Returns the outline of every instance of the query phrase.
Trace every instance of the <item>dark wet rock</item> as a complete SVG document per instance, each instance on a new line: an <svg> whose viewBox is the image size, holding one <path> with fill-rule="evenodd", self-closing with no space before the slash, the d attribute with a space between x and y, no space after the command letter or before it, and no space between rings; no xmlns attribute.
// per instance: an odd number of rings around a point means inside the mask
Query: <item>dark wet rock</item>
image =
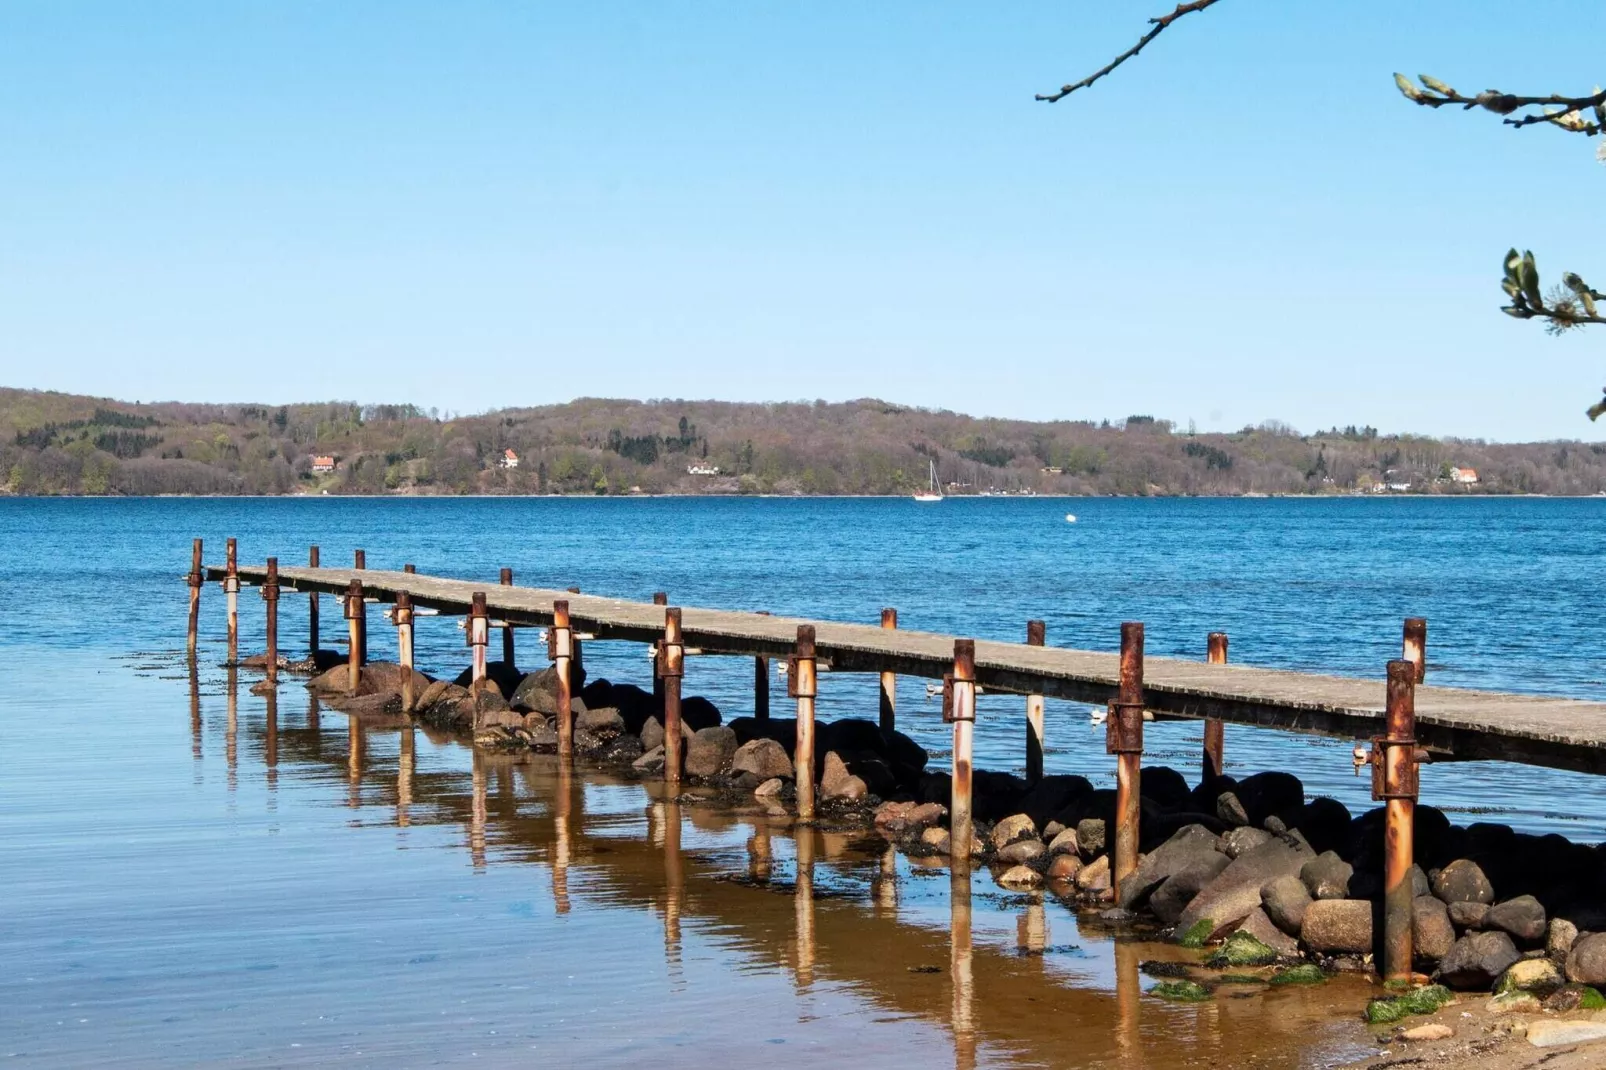
<svg viewBox="0 0 1606 1070"><path fill-rule="evenodd" d="M1306 910L1301 927L1301 941L1310 949L1326 953L1342 953L1363 954L1373 951L1373 912L1371 903L1363 900L1326 899L1313 901Z"/></svg>
<svg viewBox="0 0 1606 1070"><path fill-rule="evenodd" d="M1469 859L1458 859L1450 863L1431 877L1432 892L1446 903L1470 902L1486 904L1492 904L1494 900L1493 887L1480 866Z"/></svg>
<svg viewBox="0 0 1606 1070"><path fill-rule="evenodd" d="M696 730L687 744L682 768L687 775L703 778L713 777L724 770L737 749L736 734L729 728L720 724Z"/></svg>
<svg viewBox="0 0 1606 1070"><path fill-rule="evenodd" d="M1440 962L1450 951L1456 940L1456 934L1450 919L1447 906L1437 897L1430 895L1417 895L1412 902L1412 925L1414 954L1418 960L1429 962Z"/></svg>
<svg viewBox="0 0 1606 1070"><path fill-rule="evenodd" d="M722 725L722 716L717 706L709 700L699 695L683 699L681 706L681 721L694 732Z"/></svg>
<svg viewBox="0 0 1606 1070"><path fill-rule="evenodd" d="M510 711L511 707L500 691L493 686L485 686L478 689L470 689L470 693L473 697L476 712L482 715L491 712Z"/></svg>
<svg viewBox="0 0 1606 1070"><path fill-rule="evenodd" d="M1031 787L1021 801L1021 811L1030 817L1036 827L1044 828L1060 814L1093 791L1092 783L1084 777L1073 775L1055 775L1044 777ZM1148 770L1144 770L1144 779L1148 777Z"/></svg>
<svg viewBox="0 0 1606 1070"><path fill-rule="evenodd" d="M598 705L610 705L619 710L625 721L626 730L639 735L649 718L661 715L661 710L652 693L634 685L613 683L610 687L608 698ZM592 705L592 700L587 698L588 706Z"/></svg>
<svg viewBox="0 0 1606 1070"><path fill-rule="evenodd" d="M1590 986L1574 983L1569 983L1562 986L1543 1001L1543 1010L1558 1013L1564 1013L1576 1010L1599 1010L1606 1009L1606 999L1599 990Z"/></svg>
<svg viewBox="0 0 1606 1070"><path fill-rule="evenodd" d="M1300 869L1313 855L1307 844L1290 837L1278 837L1270 840L1234 859L1217 877L1204 887L1179 918L1178 925L1186 931L1205 918L1212 921L1214 933L1228 932L1250 912L1261 905L1261 889L1270 881L1280 876L1297 876Z"/></svg>
<svg viewBox="0 0 1606 1070"><path fill-rule="evenodd" d="M1570 920L1559 918L1553 918L1548 922L1545 946L1547 954L1559 962L1565 959L1579 935L1578 927Z"/></svg>
<svg viewBox="0 0 1606 1070"><path fill-rule="evenodd" d="M513 695L521 685L522 680L526 678L513 666L501 661L493 661L486 664L486 678L495 683L499 691L505 696ZM453 682L462 687L469 687L472 682L472 667L460 673ZM556 684L556 675L554 667L542 671L551 676L554 695ZM571 687L577 687L579 682L575 678L575 667L571 667ZM582 680L584 674L582 669L578 672ZM544 710L541 712L552 712L552 710Z"/></svg>
<svg viewBox="0 0 1606 1070"><path fill-rule="evenodd" d="M1084 860L1089 860L1104 853L1106 846L1106 822L1099 818L1089 818L1078 821L1075 827L1078 847Z"/></svg>
<svg viewBox="0 0 1606 1070"><path fill-rule="evenodd" d="M308 690L319 696L345 694L349 693L349 669L344 663L331 668L310 679L306 685Z"/></svg>
<svg viewBox="0 0 1606 1070"><path fill-rule="evenodd" d="M1238 931L1246 933L1273 950L1281 957L1290 958L1298 956L1299 952L1298 940L1278 927L1263 909L1258 908L1250 912L1240 925Z"/></svg>
<svg viewBox="0 0 1606 1070"><path fill-rule="evenodd" d="M1413 897L1419 897L1432 895L1431 886L1426 874L1419 865L1413 864L1407 872L1413 891Z"/></svg>
<svg viewBox="0 0 1606 1070"><path fill-rule="evenodd" d="M928 760L928 753L921 746L904 733L895 730L885 736L885 757L897 775L900 784L907 786L914 784L926 767Z"/></svg>
<svg viewBox="0 0 1606 1070"><path fill-rule="evenodd" d="M1570 948L1565 961L1566 976L1569 981L1592 986L1606 985L1606 933L1590 933L1579 936Z"/></svg>
<svg viewBox="0 0 1606 1070"><path fill-rule="evenodd" d="M996 851L994 858L998 863L1035 865L1047 856L1047 849L1039 839L1031 838L1015 841Z"/></svg>
<svg viewBox="0 0 1606 1070"><path fill-rule="evenodd" d="M647 721L640 733L641 742L647 751L663 746L664 738L664 730L661 722L656 717ZM693 730L682 720L681 727L681 732L683 744L693 736Z"/></svg>
<svg viewBox="0 0 1606 1070"><path fill-rule="evenodd" d="M621 765L632 763L645 752L638 736L626 733L607 740L599 756L601 760Z"/></svg>
<svg viewBox="0 0 1606 1070"><path fill-rule="evenodd" d="M1053 854L1046 870L1046 877L1050 882L1065 883L1074 882L1082 867L1082 863L1078 855L1074 852Z"/></svg>
<svg viewBox="0 0 1606 1070"><path fill-rule="evenodd" d="M1267 831L1275 835L1281 835L1289 831L1287 823L1279 816L1274 814L1266 817L1261 826Z"/></svg>
<svg viewBox="0 0 1606 1070"><path fill-rule="evenodd" d="M1451 988L1462 990L1487 990L1501 974L1521 957L1508 935L1498 931L1486 931L1468 934L1457 941L1443 958L1434 976L1435 980Z"/></svg>
<svg viewBox="0 0 1606 1070"><path fill-rule="evenodd" d="M524 715L524 726L521 736L530 747L545 752L556 752L558 740L556 729L551 720L538 713L532 712Z"/></svg>
<svg viewBox="0 0 1606 1070"><path fill-rule="evenodd" d="M878 753L869 751L838 752L850 774L864 782L869 793L881 797L890 796L898 791L898 782L891 768Z"/></svg>
<svg viewBox="0 0 1606 1070"><path fill-rule="evenodd" d="M587 707L575 717L574 724L577 731L584 731L601 738L610 739L626 733L625 721L619 711L612 707L591 708Z"/></svg>
<svg viewBox="0 0 1606 1070"><path fill-rule="evenodd" d="M1223 835L1223 849L1229 858L1235 859L1250 850L1269 840L1272 836L1268 832L1245 825L1232 829Z"/></svg>
<svg viewBox="0 0 1606 1070"><path fill-rule="evenodd" d="M940 824L947 816L947 809L939 803L887 802L877 809L874 821L876 828L890 838L901 838L915 835L926 828Z"/></svg>
<svg viewBox="0 0 1606 1070"><path fill-rule="evenodd" d="M339 696L331 696L322 701L331 708L346 713L359 716L371 716L400 713L402 709L401 697L398 692L387 691L375 693Z"/></svg>
<svg viewBox="0 0 1606 1070"><path fill-rule="evenodd" d="M1079 856L1080 852L1077 835L1077 830L1073 828L1066 828L1055 835L1048 843L1048 847L1050 855L1070 854Z"/></svg>
<svg viewBox="0 0 1606 1070"><path fill-rule="evenodd" d="M851 774L846 765L835 752L826 752L823 771L819 783L819 793L822 799L837 799L851 801L862 799L869 793L863 780Z"/></svg>
<svg viewBox="0 0 1606 1070"><path fill-rule="evenodd" d="M1300 877L1314 900L1348 898L1350 881L1355 868L1340 858L1336 852L1329 851L1314 858L1301 868Z"/></svg>
<svg viewBox="0 0 1606 1070"><path fill-rule="evenodd" d="M1224 792L1218 796L1215 802L1215 811L1219 819L1231 826L1249 826L1249 816L1247 810L1235 792Z"/></svg>
<svg viewBox="0 0 1606 1070"><path fill-rule="evenodd" d="M1316 797L1306 804L1295 825L1318 854L1329 852L1342 853L1347 844L1353 819L1348 809L1341 803L1329 797Z"/></svg>
<svg viewBox="0 0 1606 1070"><path fill-rule="evenodd" d="M755 797L763 799L772 799L781 795L784 787L784 782L779 776L764 781L753 788L753 793Z"/></svg>
<svg viewBox="0 0 1606 1070"><path fill-rule="evenodd" d="M1057 820L1051 820L1042 827L1042 837L1045 843L1051 844L1061 833L1066 831L1066 827Z"/></svg>
<svg viewBox="0 0 1606 1070"><path fill-rule="evenodd" d="M1169 839L1145 855L1134 871L1121 882L1118 905L1126 909L1134 909L1146 903L1153 892L1173 875L1207 856L1221 856L1221 839L1201 826L1193 825L1179 830ZM1209 877L1214 878L1226 865L1215 865ZM1195 886L1191 891L1196 894L1200 886Z"/></svg>
<svg viewBox="0 0 1606 1070"><path fill-rule="evenodd" d="M644 775L662 773L665 763L665 752L662 745L645 751L641 756L632 763L632 768L636 773Z"/></svg>
<svg viewBox="0 0 1606 1070"><path fill-rule="evenodd" d="M1268 829L1267 818L1276 816L1286 828L1296 826L1304 810L1304 787L1297 776L1277 770L1258 772L1239 781L1234 793L1242 803L1251 824Z"/></svg>
<svg viewBox="0 0 1606 1070"><path fill-rule="evenodd" d="M509 696L509 701L512 708L521 712L539 712L550 716L556 714L557 678L555 667L550 666L545 669L527 674L515 682ZM458 677L459 686L466 686L463 677Z"/></svg>
<svg viewBox="0 0 1606 1070"><path fill-rule="evenodd" d="M995 822L1020 811L1021 803L1028 789L1024 778L1011 774L979 769L973 772L974 800L974 810L976 818L982 821Z"/></svg>
<svg viewBox="0 0 1606 1070"><path fill-rule="evenodd" d="M1460 930L1475 930L1483 928L1489 907L1485 903L1457 901L1449 903L1447 908L1452 923Z"/></svg>
<svg viewBox="0 0 1606 1070"><path fill-rule="evenodd" d="M740 745L733 754L730 765L732 773L750 773L764 780L777 777L791 780L794 771L791 759L778 742L770 739L759 738Z"/></svg>
<svg viewBox="0 0 1606 1070"><path fill-rule="evenodd" d="M1486 913L1483 924L1484 928L1498 930L1508 933L1520 946L1537 946L1545 937L1547 920L1545 910L1538 900L1532 895L1522 895L1494 905Z"/></svg>
<svg viewBox="0 0 1606 1070"><path fill-rule="evenodd" d="M1161 922L1173 925L1191 900L1232 861L1218 851L1197 854L1172 869L1169 875L1149 896L1148 906Z"/></svg>
<svg viewBox="0 0 1606 1070"><path fill-rule="evenodd" d="M1099 893L1107 891L1111 886L1111 878L1108 854L1103 854L1083 865L1075 878L1075 885L1084 892Z"/></svg>
<svg viewBox="0 0 1606 1070"><path fill-rule="evenodd" d="M1301 878L1290 875L1284 875L1267 882L1261 889L1262 906L1268 916L1283 932L1296 937L1300 934L1305 913L1313 899Z"/></svg>
<svg viewBox="0 0 1606 1070"><path fill-rule="evenodd" d="M415 711L420 712L426 711L448 691L453 685L445 681L435 680L423 687L421 691L415 691Z"/></svg>
<svg viewBox="0 0 1606 1070"><path fill-rule="evenodd" d="M483 714L478 728L482 730L487 729L522 729L525 723L524 716L509 709L504 708L497 710L492 710Z"/></svg>
<svg viewBox="0 0 1606 1070"><path fill-rule="evenodd" d="M1003 818L995 825L989 837L995 849L1000 849L1019 840L1037 838L1037 828L1032 818L1028 814L1020 813Z"/></svg>
<svg viewBox="0 0 1606 1070"><path fill-rule="evenodd" d="M1232 829L1213 815L1179 811L1154 814L1145 809L1140 821L1140 852L1144 853L1156 849L1185 827L1197 826L1217 836ZM1156 804L1149 800L1143 803L1146 808L1153 808Z"/></svg>
<svg viewBox="0 0 1606 1070"><path fill-rule="evenodd" d="M1012 889L1027 889L1039 887L1043 880L1042 874L1029 866L1022 864L1009 867L998 874L995 879L1000 886Z"/></svg>
<svg viewBox="0 0 1606 1070"><path fill-rule="evenodd" d="M1165 809L1173 811L1191 807L1191 790L1182 774L1166 766L1144 767L1140 781L1140 796L1156 803Z"/></svg>

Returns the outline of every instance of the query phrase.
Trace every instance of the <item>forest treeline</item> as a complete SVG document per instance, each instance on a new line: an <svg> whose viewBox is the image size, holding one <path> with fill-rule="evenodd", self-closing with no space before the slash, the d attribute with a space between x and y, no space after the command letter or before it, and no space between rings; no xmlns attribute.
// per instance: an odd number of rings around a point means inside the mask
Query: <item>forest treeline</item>
<svg viewBox="0 0 1606 1070"><path fill-rule="evenodd" d="M756 403L582 399L560 405L445 416L409 405L132 403L57 393L0 388L0 491L13 494L632 494L901 494L925 486L932 461L949 492L1136 495L1220 495L1371 492L1596 494L1606 491L1606 446L1566 441L1519 444L1381 434L1367 426L1306 434L1273 422L1228 433L1196 433L1145 414L1116 420L1039 422L979 418L876 401Z"/></svg>

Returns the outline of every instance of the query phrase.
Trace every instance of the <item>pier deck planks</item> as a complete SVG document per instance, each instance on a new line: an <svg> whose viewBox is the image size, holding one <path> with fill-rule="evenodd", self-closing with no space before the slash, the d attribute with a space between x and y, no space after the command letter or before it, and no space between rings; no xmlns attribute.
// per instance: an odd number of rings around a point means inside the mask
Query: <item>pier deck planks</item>
<svg viewBox="0 0 1606 1070"><path fill-rule="evenodd" d="M1144 667L1145 705L1154 712L1356 739L1382 734L1385 685L1381 670L1376 680L1151 657ZM1561 698L1418 685L1415 698L1419 743L1442 759L1498 759L1593 773L1606 772L1606 704ZM373 569L280 567L280 585L304 592L344 593L351 579L360 579L367 596L390 602L397 591L408 590L415 604L451 614L467 613L474 592L484 592L491 615L520 624L550 625L553 601L567 598L574 627L602 638L652 643L663 633L663 608L652 603ZM775 657L791 653L799 623L816 626L818 654L836 671L890 672L936 679L953 668L953 635L682 606L684 643L708 653ZM1103 704L1114 698L1119 672L1118 654L976 640L977 680L986 690L1040 694L1072 701ZM239 565L241 580L261 582L264 567ZM225 569L209 565L208 579L222 579Z"/></svg>

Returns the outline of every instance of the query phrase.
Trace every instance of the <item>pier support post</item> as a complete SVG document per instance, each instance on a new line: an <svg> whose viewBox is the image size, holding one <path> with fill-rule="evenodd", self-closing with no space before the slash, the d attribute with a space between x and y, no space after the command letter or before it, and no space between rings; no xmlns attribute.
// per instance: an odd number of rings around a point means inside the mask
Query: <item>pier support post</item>
<svg viewBox="0 0 1606 1070"><path fill-rule="evenodd" d="M653 692L654 704L659 713L661 720L664 715L664 707L665 695L663 683L659 670L662 663L661 649L654 652L653 668ZM652 597L652 601L655 606L667 606L667 594L663 592L655 592ZM666 748L666 764L667 762L667 746Z"/></svg>
<svg viewBox="0 0 1606 1070"><path fill-rule="evenodd" d="M555 600L553 604L553 626L548 630L549 654L555 670L556 682L556 727L560 760L567 761L572 758L572 701L571 680L572 634L570 619L570 606L568 600ZM668 751L666 747L666 769Z"/></svg>
<svg viewBox="0 0 1606 1070"><path fill-rule="evenodd" d="M1224 724L1219 718L1205 718L1203 730L1202 780L1209 782L1223 775L1224 753ZM1226 632L1209 632L1207 639L1207 659L1209 664L1226 664L1228 660L1228 637Z"/></svg>
<svg viewBox="0 0 1606 1070"><path fill-rule="evenodd" d="M681 778L682 757L681 722L681 680L684 669L684 654L680 607L666 607L664 633L659 645L656 672L662 691L662 706L665 758L664 774L666 783L677 786Z"/></svg>
<svg viewBox="0 0 1606 1070"><path fill-rule="evenodd" d="M265 603L265 637L266 679L270 686L277 686L278 641L277 637L278 605L280 590L277 561L276 557L267 557L266 562L266 576L260 593Z"/></svg>
<svg viewBox="0 0 1606 1070"><path fill-rule="evenodd" d="M348 626L348 686L350 691L355 694L359 688L361 663L360 640L364 618L366 614L366 602L361 581L354 578L349 582L345 603L345 616Z"/></svg>
<svg viewBox="0 0 1606 1070"><path fill-rule="evenodd" d="M417 570L415 564L411 563L405 563L403 566L403 572L409 574L415 574Z"/></svg>
<svg viewBox="0 0 1606 1070"><path fill-rule="evenodd" d="M1413 947L1413 887L1409 873L1414 857L1414 810L1419 786L1418 759L1415 736L1414 689L1418 665L1402 658L1387 663L1386 736L1375 738L1372 753L1373 799L1386 802L1383 973L1384 980L1410 979L1412 971Z"/></svg>
<svg viewBox="0 0 1606 1070"><path fill-rule="evenodd" d="M470 690L477 693L484 688L487 672L486 648L488 644L489 624L485 592L473 592L470 613L466 623L466 640L472 651L471 683Z"/></svg>
<svg viewBox="0 0 1606 1070"><path fill-rule="evenodd" d="M1027 737L1026 744L1026 778L1029 784L1039 782L1043 776L1045 737L1044 714L1044 696L1040 694L1029 694L1026 698ZM1029 620L1027 624L1027 646L1044 647L1046 640L1046 623L1041 620Z"/></svg>
<svg viewBox="0 0 1606 1070"><path fill-rule="evenodd" d="M502 662L510 668L515 666L515 647L514 630L511 623L505 621L502 630ZM503 586L513 586L513 573L510 567L501 567L499 574L499 584Z"/></svg>
<svg viewBox="0 0 1606 1070"><path fill-rule="evenodd" d="M187 653L193 659L197 652L199 620L200 594L203 581L203 539L195 538L192 545L192 567L186 579L189 589L189 607L187 641Z"/></svg>
<svg viewBox="0 0 1606 1070"><path fill-rule="evenodd" d="M769 659L765 656L754 656L754 717L756 721L767 722L770 718L770 696ZM770 615L768 611L760 610L759 615Z"/></svg>
<svg viewBox="0 0 1606 1070"><path fill-rule="evenodd" d="M320 594L315 590L309 594L309 657L315 657L321 643L320 630ZM309 568L320 568L320 552L318 546L314 545L309 548Z"/></svg>
<svg viewBox="0 0 1606 1070"><path fill-rule="evenodd" d="M404 590L397 592L393 610L393 620L397 630L398 661L401 668L401 683L402 711L410 714L414 705L414 615L410 592Z"/></svg>
<svg viewBox="0 0 1606 1070"><path fill-rule="evenodd" d="M950 870L955 875L968 875L974 842L973 813L973 734L976 706L975 675L975 645L972 639L956 639L954 645L954 663L944 706L944 718L953 724L952 770L950 810Z"/></svg>
<svg viewBox="0 0 1606 1070"><path fill-rule="evenodd" d="M890 735L896 728L896 673L884 671L880 673L879 716L879 724L884 735ZM897 609L888 607L881 610L881 628L896 631L898 619Z"/></svg>
<svg viewBox="0 0 1606 1070"><path fill-rule="evenodd" d="M366 612L359 620L358 641L358 649L359 665L366 665L368 660L367 649ZM365 550L357 549L354 555L354 568L360 571L366 569Z"/></svg>
<svg viewBox="0 0 1606 1070"><path fill-rule="evenodd" d="M1117 785L1116 818L1111 856L1112 889L1118 902L1124 880L1136 869L1139 837L1141 760L1143 745L1143 653L1144 627L1141 622L1125 622L1121 630L1120 674L1117 696L1107 720L1106 752L1117 755Z"/></svg>
<svg viewBox="0 0 1606 1070"><path fill-rule="evenodd" d="M223 584L227 597L227 664L234 665L238 663L238 596L241 584L237 571L237 540L230 537L226 543L226 572Z"/></svg>
<svg viewBox="0 0 1606 1070"><path fill-rule="evenodd" d="M1402 659L1412 663L1414 667L1414 683L1423 683L1425 679L1425 653L1427 638L1427 619L1414 617L1405 619L1403 627Z"/></svg>
<svg viewBox="0 0 1606 1070"><path fill-rule="evenodd" d="M788 693L796 699L797 707L794 771L799 821L812 821L815 815L815 703L817 691L816 634L814 626L804 624L797 627L795 651L790 660L788 675Z"/></svg>

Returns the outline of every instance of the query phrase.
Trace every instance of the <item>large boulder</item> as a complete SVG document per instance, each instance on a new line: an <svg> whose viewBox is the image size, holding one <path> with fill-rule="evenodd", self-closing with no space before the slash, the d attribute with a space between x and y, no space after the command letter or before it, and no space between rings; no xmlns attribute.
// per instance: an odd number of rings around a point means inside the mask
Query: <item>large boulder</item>
<svg viewBox="0 0 1606 1070"><path fill-rule="evenodd" d="M1463 990L1487 990L1496 979L1521 957L1508 934L1497 931L1469 933L1456 942L1441 961L1434 978L1448 987Z"/></svg>
<svg viewBox="0 0 1606 1070"><path fill-rule="evenodd" d="M1192 856L1173 869L1169 876L1153 891L1148 900L1149 907L1159 920L1167 924L1174 924L1187 906L1203 887L1211 881L1232 862L1226 855L1218 851L1209 851Z"/></svg>
<svg viewBox="0 0 1606 1070"><path fill-rule="evenodd" d="M995 852L994 861L1003 864L1035 864L1047 855L1047 850L1042 841L1034 838L1016 840Z"/></svg>
<svg viewBox="0 0 1606 1070"><path fill-rule="evenodd" d="M1043 777L1033 784L1021 801L1021 809L1033 822L1036 828L1043 829L1057 816L1093 791L1092 783L1084 777L1075 775L1053 775ZM1148 770L1144 770L1144 780L1147 781Z"/></svg>
<svg viewBox="0 0 1606 1070"><path fill-rule="evenodd" d="M504 662L494 661L486 664L486 678L495 683L504 696L513 694L520 685L523 678L516 668ZM472 667L461 672L454 681L458 686L469 687L472 682ZM571 687L577 691L584 677L583 669L571 668ZM543 671L551 674L555 695L556 679L555 669L550 667Z"/></svg>
<svg viewBox="0 0 1606 1070"><path fill-rule="evenodd" d="M512 708L522 712L537 712L551 716L557 713L557 677L555 667L550 666L537 672L530 673L515 681L508 699ZM459 686L466 686L459 677ZM571 679L571 694L573 684Z"/></svg>
<svg viewBox="0 0 1606 1070"><path fill-rule="evenodd" d="M1297 876L1302 866L1314 856L1308 845L1293 836L1278 836L1243 854L1234 860L1191 901L1177 921L1182 931L1190 931L1201 921L1209 919L1213 935L1229 932L1253 910L1261 905L1261 890L1270 881L1281 876Z"/></svg>
<svg viewBox="0 0 1606 1070"><path fill-rule="evenodd" d="M1412 904L1412 924L1414 953L1417 959L1428 962L1439 962L1446 956L1455 943L1456 935L1445 904L1433 895L1419 895L1414 898Z"/></svg>
<svg viewBox="0 0 1606 1070"><path fill-rule="evenodd" d="M1547 920L1544 908L1533 895L1523 895L1491 906L1484 918L1483 927L1507 932L1521 946L1538 946L1545 936Z"/></svg>
<svg viewBox="0 0 1606 1070"><path fill-rule="evenodd" d="M1275 878L1264 885L1261 892L1262 906L1269 918L1282 932L1297 937L1301 931L1305 914L1313 900L1305 884L1299 877L1286 875Z"/></svg>
<svg viewBox="0 0 1606 1070"><path fill-rule="evenodd" d="M1271 833L1245 825L1233 828L1222 836L1224 851L1230 859L1234 859L1271 839Z"/></svg>
<svg viewBox="0 0 1606 1070"><path fill-rule="evenodd" d="M1319 899L1312 902L1305 912L1301 929L1301 941L1311 950L1327 953L1367 954L1373 950L1373 916L1371 903L1364 900L1334 899Z"/></svg>
<svg viewBox="0 0 1606 1070"><path fill-rule="evenodd" d="M1300 877L1313 899L1343 899L1348 897L1350 889L1350 879L1354 871L1353 866L1341 859L1336 852L1328 851L1307 862L1301 869Z"/></svg>
<svg viewBox="0 0 1606 1070"><path fill-rule="evenodd" d="M732 758L737 748L736 735L729 727L716 725L697 730L686 744L683 769L687 775L703 778L712 777L723 771Z"/></svg>
<svg viewBox="0 0 1606 1070"><path fill-rule="evenodd" d="M794 772L792 762L789 756L779 743L770 739L758 738L740 745L733 754L731 761L731 773L736 774L750 774L764 780L779 778L792 779Z"/></svg>
<svg viewBox="0 0 1606 1070"><path fill-rule="evenodd" d="M631 684L612 684L609 689L607 699L596 703L600 705L610 705L619 710L625 721L627 730L639 735L649 718L661 715L661 708L651 693ZM582 697L586 698L588 706L593 705L593 699L582 690Z"/></svg>
<svg viewBox="0 0 1606 1070"><path fill-rule="evenodd" d="M1031 817L1023 812L1003 818L994 826L990 838L994 849L1001 849L1017 841L1028 838L1036 839L1038 834L1036 825Z"/></svg>
<svg viewBox="0 0 1606 1070"><path fill-rule="evenodd" d="M1287 827L1296 827L1304 809L1304 788L1299 778L1289 773L1273 770L1254 774L1238 782L1233 792L1241 802L1252 826L1267 827L1267 818L1276 817Z"/></svg>
<svg viewBox="0 0 1606 1070"><path fill-rule="evenodd" d="M819 785L819 793L822 799L854 801L864 798L868 793L868 788L862 779L850 773L846 765L835 751L826 752L824 766Z"/></svg>
<svg viewBox="0 0 1606 1070"><path fill-rule="evenodd" d="M1560 970L1549 958L1522 959L1509 967L1496 981L1495 990L1498 995L1516 992L1528 993L1541 1000L1547 998L1563 987L1564 979Z"/></svg>
<svg viewBox="0 0 1606 1070"><path fill-rule="evenodd" d="M889 838L904 838L917 834L925 829L939 824L947 815L947 808L938 803L920 803L909 801L886 802L877 809L874 819L876 829Z"/></svg>
<svg viewBox="0 0 1606 1070"><path fill-rule="evenodd" d="M1547 955L1559 962L1563 962L1579 936L1578 927L1570 920L1559 918L1553 918L1548 922L1545 948Z"/></svg>
<svg viewBox="0 0 1606 1070"><path fill-rule="evenodd" d="M611 740L626 733L626 724L620 712L614 707L591 708L587 707L575 717L574 726L577 731L583 731L600 739Z"/></svg>
<svg viewBox="0 0 1606 1070"><path fill-rule="evenodd" d="M1494 902L1494 888L1478 863L1468 859L1456 859L1431 876L1432 892L1446 903L1468 902L1490 904Z"/></svg>
<svg viewBox="0 0 1606 1070"><path fill-rule="evenodd" d="M643 727L640 733L641 742L647 752L664 745L664 729L662 723L656 717L648 720ZM690 740L694 732L683 720L680 726L683 743Z"/></svg>
<svg viewBox="0 0 1606 1070"><path fill-rule="evenodd" d="M709 700L699 695L683 699L681 706L681 721L695 731L722 725L722 716L718 708Z"/></svg>
<svg viewBox="0 0 1606 1070"><path fill-rule="evenodd" d="M1104 853L1106 846L1106 821L1101 818L1087 818L1078 821L1075 826L1076 836L1079 852L1084 860L1090 860Z"/></svg>
<svg viewBox="0 0 1606 1070"><path fill-rule="evenodd" d="M1205 856L1218 855L1225 859L1220 838L1200 825L1190 825L1178 831L1169 839L1145 855L1135 870L1120 882L1119 907L1130 910L1143 905L1157 888L1174 874L1193 865ZM1226 866L1219 865L1208 875L1212 878ZM1192 887L1192 893L1197 893L1200 885Z"/></svg>
<svg viewBox="0 0 1606 1070"><path fill-rule="evenodd" d="M1577 937L1566 956L1565 967L1567 979L1572 982L1594 986L1606 986L1606 933L1591 933Z"/></svg>
<svg viewBox="0 0 1606 1070"><path fill-rule="evenodd" d="M1275 925L1263 909L1256 909L1249 914L1239 926L1237 931L1247 933L1282 956L1292 958L1299 954L1298 940Z"/></svg>
<svg viewBox="0 0 1606 1070"><path fill-rule="evenodd" d="M1447 908L1450 919L1457 928L1464 931L1482 929L1489 909L1487 904L1479 902L1450 901Z"/></svg>

